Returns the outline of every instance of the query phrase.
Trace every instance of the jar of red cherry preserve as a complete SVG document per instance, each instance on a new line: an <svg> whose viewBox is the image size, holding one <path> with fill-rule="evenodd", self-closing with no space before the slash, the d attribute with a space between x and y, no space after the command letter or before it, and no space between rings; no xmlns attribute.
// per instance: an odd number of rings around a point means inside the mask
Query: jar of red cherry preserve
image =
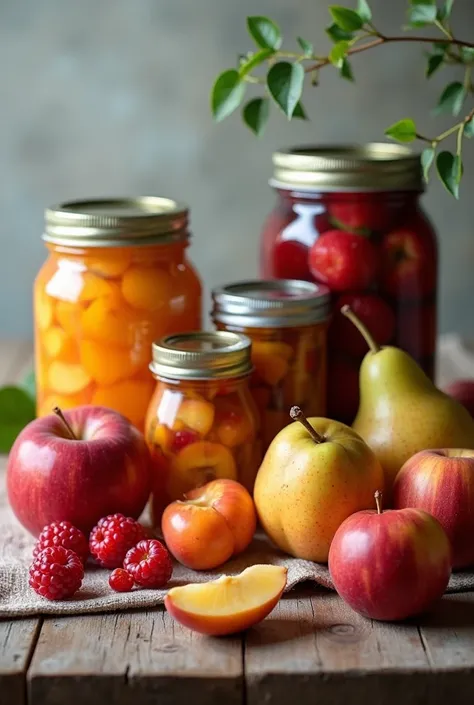
<svg viewBox="0 0 474 705"><path fill-rule="evenodd" d="M373 143L362 147L303 147L276 152L273 157L274 173L271 183L277 194L277 203L264 224L261 243L260 275L264 278L303 279L327 285L332 293L333 315L328 338L328 415L351 423L358 408L358 370L367 347L360 335L340 312L341 305L349 304L371 331L379 343L399 346L413 356L429 376L433 378L435 359L437 281L437 240L432 226L420 205L423 183L420 157L403 146Z"/></svg>

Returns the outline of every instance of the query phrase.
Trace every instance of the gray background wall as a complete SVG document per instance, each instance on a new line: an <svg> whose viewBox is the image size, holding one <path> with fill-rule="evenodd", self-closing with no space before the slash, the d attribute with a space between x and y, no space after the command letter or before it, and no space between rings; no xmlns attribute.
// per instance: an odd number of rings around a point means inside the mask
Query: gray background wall
<svg viewBox="0 0 474 705"><path fill-rule="evenodd" d="M176 197L191 203L194 238L191 254L209 288L224 281L256 274L259 228L274 199L267 183L272 151L279 146L305 142L381 139L385 126L410 114L431 134L442 130L445 120L428 116L444 84L440 75L426 83L420 48L410 45L383 47L354 60L357 83L353 86L338 79L329 67L322 74L321 87L308 90L305 102L312 122L291 124L275 113L265 137L258 142L235 116L216 127L209 115L208 91L216 72L234 64L236 54L252 47L245 28L246 14L269 14L281 24L289 41L299 34L316 42L317 50L326 48L324 28L328 23L327 0L51 0L0 0L0 337L31 335L31 283L46 254L40 239L43 206L62 199L120 194L154 193ZM435 181L424 201L441 234L441 329L474 333L471 298L474 292L473 141L465 146L465 176L460 203L454 202ZM378 26L388 33L397 33L404 20L406 0L371 0ZM474 1L456 0L455 25L460 37L474 39Z"/></svg>

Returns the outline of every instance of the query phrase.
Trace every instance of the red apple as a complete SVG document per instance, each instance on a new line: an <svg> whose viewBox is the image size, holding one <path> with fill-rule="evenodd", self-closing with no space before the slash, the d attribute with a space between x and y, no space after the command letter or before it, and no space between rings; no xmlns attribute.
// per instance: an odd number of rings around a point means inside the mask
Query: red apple
<svg viewBox="0 0 474 705"><path fill-rule="evenodd" d="M342 314L341 310L344 305L349 305L354 312L367 327L380 345L386 345L392 340L395 330L395 316L390 306L378 296L371 294L344 294L338 298L334 307L334 312L329 331L329 341L330 347L362 359L368 350L367 344L359 332L347 317Z"/></svg>
<svg viewBox="0 0 474 705"><path fill-rule="evenodd" d="M333 291L341 292L355 290L364 290L376 280L379 267L379 259L377 250L371 241L363 236L339 230L330 230L321 235L312 246L309 252L309 268L314 278L319 282L326 284Z"/></svg>
<svg viewBox="0 0 474 705"><path fill-rule="evenodd" d="M38 535L45 525L58 520L67 520L85 532L89 532L101 517L119 512L137 519L146 505L151 489L151 458L142 434L122 415L105 407L95 406L83 406L64 412L63 420L54 414L31 421L17 437L9 456L7 470L7 487L10 504L19 521L34 535Z"/></svg>
<svg viewBox="0 0 474 705"><path fill-rule="evenodd" d="M338 194L329 204L329 216L334 227L353 232L364 232L381 231L385 230L391 226L393 208L390 203L386 199L365 194Z"/></svg>
<svg viewBox="0 0 474 705"><path fill-rule="evenodd" d="M436 286L436 261L437 255L431 232L425 222L419 218L410 223L391 231L383 237L381 245L382 267L382 285L387 294L404 299L418 299L433 293Z"/></svg>
<svg viewBox="0 0 474 705"><path fill-rule="evenodd" d="M273 277L277 278L288 279L310 280L311 276L308 264L308 246L302 242L295 240L280 240L275 246L273 254Z"/></svg>
<svg viewBox="0 0 474 705"><path fill-rule="evenodd" d="M465 406L469 413L474 417L474 379L460 379L451 383L444 388L445 392Z"/></svg>
<svg viewBox="0 0 474 705"><path fill-rule="evenodd" d="M448 537L439 522L429 514L419 509L381 510L380 493L376 493L377 511L371 510L360 511L346 519L337 530L329 551L329 569L336 591L353 609L368 618L391 621L401 620L426 611L442 596L447 586L451 571L451 549Z"/></svg>
<svg viewBox="0 0 474 705"><path fill-rule="evenodd" d="M474 450L443 449L445 450L427 450L417 453L405 463L396 477L394 488L394 506L398 508L413 507L427 511L440 522L451 542L452 550L452 562L454 568L464 568L474 564Z"/></svg>

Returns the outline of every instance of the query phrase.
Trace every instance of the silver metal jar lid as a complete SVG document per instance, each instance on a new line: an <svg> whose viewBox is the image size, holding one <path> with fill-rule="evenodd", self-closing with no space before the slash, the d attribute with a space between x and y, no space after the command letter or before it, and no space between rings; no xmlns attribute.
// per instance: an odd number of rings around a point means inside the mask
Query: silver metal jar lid
<svg viewBox="0 0 474 705"><path fill-rule="evenodd" d="M241 282L214 289L212 293L213 307L211 315L214 322L219 322L225 325L247 328L268 327L292 327L314 324L328 320L330 313L330 292L326 286L299 280L273 280L263 281L255 280Z"/></svg>
<svg viewBox="0 0 474 705"><path fill-rule="evenodd" d="M64 202L45 210L45 231L42 239L47 242L70 247L121 247L141 245L163 244L180 241L185 241L188 237L188 221L189 211L187 206L167 198L151 196L147 197L88 200Z"/></svg>
<svg viewBox="0 0 474 705"><path fill-rule="evenodd" d="M198 380L230 378L240 377L248 374L252 371L251 354L251 341L247 336L235 333L223 331L200 331L170 335L152 344L152 361L150 369L155 377L177 380Z"/></svg>

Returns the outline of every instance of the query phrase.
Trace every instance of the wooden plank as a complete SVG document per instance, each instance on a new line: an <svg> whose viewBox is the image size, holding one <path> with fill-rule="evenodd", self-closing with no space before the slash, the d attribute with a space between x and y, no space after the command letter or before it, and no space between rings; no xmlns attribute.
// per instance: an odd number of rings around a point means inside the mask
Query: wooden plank
<svg viewBox="0 0 474 705"><path fill-rule="evenodd" d="M444 597L440 607L431 615L427 615L420 625L421 636L429 661L434 669L457 669L474 674L474 593L459 593ZM471 685L472 701L474 701L474 680Z"/></svg>
<svg viewBox="0 0 474 705"><path fill-rule="evenodd" d="M242 642L240 638L216 639L203 637L178 626L162 608L146 612L125 612L117 614L45 619L28 674L29 704L67 705L96 705L110 702L119 705L149 705L153 704L168 705L189 701L196 705L212 704L241 705L243 700Z"/></svg>
<svg viewBox="0 0 474 705"><path fill-rule="evenodd" d="M341 702L345 705L365 705L369 702L411 705L445 705L449 698L456 698L456 704L472 703L474 688L474 671L471 667L474 648L474 621L459 635L459 625L453 632L451 645L443 643L443 632L436 627L422 626L423 639L415 622L400 625L376 623L361 617L348 608L337 596L325 594L311 597L283 600L270 617L247 634L244 646L244 659L248 705L256 705L263 702L280 705L293 701L301 705L327 705ZM448 603L465 602L460 596L446 598L428 623L434 625L456 612L460 626L464 608L447 607ZM458 654L450 659L449 651Z"/></svg>

